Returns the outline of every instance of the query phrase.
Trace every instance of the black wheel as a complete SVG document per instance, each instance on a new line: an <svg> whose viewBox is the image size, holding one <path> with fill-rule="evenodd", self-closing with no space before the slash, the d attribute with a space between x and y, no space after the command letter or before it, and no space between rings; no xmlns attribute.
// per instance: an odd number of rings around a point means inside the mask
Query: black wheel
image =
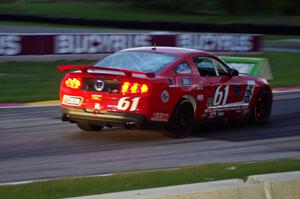
<svg viewBox="0 0 300 199"><path fill-rule="evenodd" d="M172 117L168 128L170 132L174 134L177 138L183 138L188 136L191 132L193 128L194 122L194 110L192 105L189 101L185 100L182 100L177 106Z"/></svg>
<svg viewBox="0 0 300 199"><path fill-rule="evenodd" d="M271 114L272 104L272 95L270 91L266 89L262 89L257 95L256 100L251 113L250 120L256 123L257 124L266 124L269 120Z"/></svg>
<svg viewBox="0 0 300 199"><path fill-rule="evenodd" d="M86 121L78 121L76 122L78 127L83 130L86 131L99 131L103 129L103 126L97 125L92 124Z"/></svg>

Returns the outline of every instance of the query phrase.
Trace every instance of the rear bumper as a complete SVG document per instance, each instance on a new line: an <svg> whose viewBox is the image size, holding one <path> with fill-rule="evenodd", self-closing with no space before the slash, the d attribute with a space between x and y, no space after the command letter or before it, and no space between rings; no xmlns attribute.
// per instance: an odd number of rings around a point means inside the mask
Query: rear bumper
<svg viewBox="0 0 300 199"><path fill-rule="evenodd" d="M116 126L120 126L133 125L134 127L141 128L146 124L147 124L147 120L145 116L141 114L130 113L116 112L111 111L96 113L87 112L87 111L83 109L66 107L61 107L62 112L64 121L73 121L84 120L88 121L92 123L106 125Z"/></svg>

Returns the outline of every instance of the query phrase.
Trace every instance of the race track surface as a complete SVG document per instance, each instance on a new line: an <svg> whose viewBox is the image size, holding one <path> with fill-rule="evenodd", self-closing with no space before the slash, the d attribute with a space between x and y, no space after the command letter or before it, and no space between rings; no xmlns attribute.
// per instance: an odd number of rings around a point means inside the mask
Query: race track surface
<svg viewBox="0 0 300 199"><path fill-rule="evenodd" d="M37 107L0 109L0 183L71 176L103 174L125 171L175 167L198 164L222 162L245 161L252 161L292 157L300 158L300 99L298 95L278 96L274 102L272 116L270 123L264 126L253 126L243 122L235 122L229 129L221 125L204 125L196 130L191 137L184 139L176 139L163 136L160 132L148 131L113 129L106 129L101 132L92 132L86 133L81 131L73 124L61 122L60 117L60 111L58 107Z"/></svg>

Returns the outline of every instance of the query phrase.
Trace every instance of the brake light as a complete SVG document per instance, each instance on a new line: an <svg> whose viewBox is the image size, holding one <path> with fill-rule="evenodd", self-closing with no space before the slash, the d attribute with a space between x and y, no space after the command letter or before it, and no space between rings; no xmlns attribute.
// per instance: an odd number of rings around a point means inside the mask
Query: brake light
<svg viewBox="0 0 300 199"><path fill-rule="evenodd" d="M69 79L65 80L65 85L70 88L75 89L79 89L81 85L81 80L78 78L67 78Z"/></svg>
<svg viewBox="0 0 300 199"><path fill-rule="evenodd" d="M134 83L131 87L130 89L130 93L137 93L138 92L139 84L138 83Z"/></svg>
<svg viewBox="0 0 300 199"><path fill-rule="evenodd" d="M130 82L124 82L121 88L121 93L127 93L129 90L130 86Z"/></svg>
<svg viewBox="0 0 300 199"><path fill-rule="evenodd" d="M149 88L148 87L146 84L144 84L142 85L140 91L141 89L141 93L147 93Z"/></svg>
<svg viewBox="0 0 300 199"><path fill-rule="evenodd" d="M126 94L132 94L147 93L149 89L147 85L147 84L132 83L128 82L124 82L121 87L121 93Z"/></svg>

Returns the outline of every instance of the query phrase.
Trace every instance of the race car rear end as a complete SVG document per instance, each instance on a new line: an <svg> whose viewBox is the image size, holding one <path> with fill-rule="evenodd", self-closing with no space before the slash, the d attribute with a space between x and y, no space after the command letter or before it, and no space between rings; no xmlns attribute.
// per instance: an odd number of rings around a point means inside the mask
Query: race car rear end
<svg viewBox="0 0 300 199"><path fill-rule="evenodd" d="M74 70L66 75L61 82L60 97L61 105L64 121L69 121L76 122L81 129L88 130L93 130L93 126L97 127L102 126L111 126L120 125L129 128L134 127L138 127L144 124L146 120L150 117L149 108L150 95L152 87L150 79L156 76L152 73L145 73L133 71L83 66L61 66L58 68L62 71L67 71ZM86 123L91 125L79 125Z"/></svg>

